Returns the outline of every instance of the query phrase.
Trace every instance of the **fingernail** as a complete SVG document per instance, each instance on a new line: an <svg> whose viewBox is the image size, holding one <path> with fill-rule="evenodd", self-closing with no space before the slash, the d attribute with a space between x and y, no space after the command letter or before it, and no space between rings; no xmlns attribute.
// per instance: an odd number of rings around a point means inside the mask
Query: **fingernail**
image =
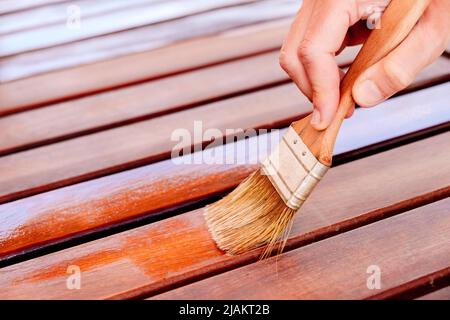
<svg viewBox="0 0 450 320"><path fill-rule="evenodd" d="M321 120L321 117L319 111L316 109L315 108L312 114L311 123L311 124L315 126L319 125Z"/></svg>
<svg viewBox="0 0 450 320"><path fill-rule="evenodd" d="M366 106L372 106L377 104L383 101L384 99L384 95L374 81L370 80L365 80L359 85L357 90L358 98L358 102L363 105Z"/></svg>

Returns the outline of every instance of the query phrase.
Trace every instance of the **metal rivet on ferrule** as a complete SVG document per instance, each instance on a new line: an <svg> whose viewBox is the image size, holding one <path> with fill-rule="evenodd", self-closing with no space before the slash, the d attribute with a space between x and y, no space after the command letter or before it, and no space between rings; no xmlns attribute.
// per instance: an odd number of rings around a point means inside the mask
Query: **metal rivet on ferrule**
<svg viewBox="0 0 450 320"><path fill-rule="evenodd" d="M295 210L299 208L322 178L328 169L328 167L319 162L317 158L312 154L301 138L292 127L290 127L279 144L276 151L271 154L263 163L262 168L285 203L289 207Z"/></svg>

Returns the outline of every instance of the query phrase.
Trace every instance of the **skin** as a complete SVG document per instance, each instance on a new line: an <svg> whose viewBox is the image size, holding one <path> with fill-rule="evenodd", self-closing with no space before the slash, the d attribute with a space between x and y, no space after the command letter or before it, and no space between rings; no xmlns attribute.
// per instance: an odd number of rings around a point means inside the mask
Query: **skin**
<svg viewBox="0 0 450 320"><path fill-rule="evenodd" d="M363 43L370 32L365 20L370 13L370 6L383 10L389 4L390 0L304 0L301 9L294 20L281 51L279 63L303 93L313 102L314 108L311 124L318 130L325 130L333 119L339 103L339 85L344 73L336 64L335 58L345 47ZM439 57L445 50L450 39L450 0L432 0L428 8L410 34L401 44L382 60L365 71L357 80L353 88L353 96L357 104L362 107L373 107L411 84L419 72ZM349 111L347 118L353 114L354 109Z"/></svg>

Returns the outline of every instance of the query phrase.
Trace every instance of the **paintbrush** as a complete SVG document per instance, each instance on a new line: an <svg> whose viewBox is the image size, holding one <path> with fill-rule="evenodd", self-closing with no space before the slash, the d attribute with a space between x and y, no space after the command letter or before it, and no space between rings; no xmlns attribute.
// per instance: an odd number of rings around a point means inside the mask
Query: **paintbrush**
<svg viewBox="0 0 450 320"><path fill-rule="evenodd" d="M218 247L231 254L239 254L258 247L266 245L263 256L269 255L277 242L282 239L279 243L279 253L282 250L295 214L327 171L331 165L334 145L341 125L349 110L355 106L351 91L355 81L361 73L387 55L405 39L422 15L430 1L426 0L392 0L380 19L381 27L372 31L341 83L340 89L341 97L337 112L330 126L322 131L317 131L310 125L311 115L291 124L278 146L262 164L261 168L241 183L237 188L224 198L206 208L205 217L209 230Z"/></svg>

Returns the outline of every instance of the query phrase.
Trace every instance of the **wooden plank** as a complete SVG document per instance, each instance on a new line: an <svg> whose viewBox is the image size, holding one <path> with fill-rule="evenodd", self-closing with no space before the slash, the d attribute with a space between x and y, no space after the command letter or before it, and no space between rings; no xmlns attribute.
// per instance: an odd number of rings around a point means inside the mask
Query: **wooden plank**
<svg viewBox="0 0 450 320"><path fill-rule="evenodd" d="M5 202L81 181L145 164L169 157L172 152L191 146L200 147L203 141L185 141L180 144L178 140L172 141L171 137L175 129L186 129L193 137L195 121L202 121L202 130L217 129L224 134L227 129L271 128L288 125L293 119L297 119L309 112L311 108L306 98L302 96L293 84L289 84L209 104L126 126L101 132L6 156L0 158L0 202ZM413 127L416 131L450 122L450 111L447 107L449 83L396 98L384 104L384 108L379 107L364 111L362 114L372 115L373 119L380 119L384 122L395 120L398 127ZM386 108L395 105L395 116L386 117ZM366 130L364 122L360 131ZM402 136L400 131L395 135Z"/></svg>
<svg viewBox="0 0 450 320"><path fill-rule="evenodd" d="M93 64L45 74L0 85L0 116L48 103L119 87L127 84L131 84L149 80L233 59L276 49L280 46L287 29L287 24L275 28L256 30L241 33L220 35L215 37L191 41L152 51L135 54ZM41 83L51 83L51 86L42 86ZM28 88L35 88L32 92ZM183 55L178 54L183 51Z"/></svg>
<svg viewBox="0 0 450 320"><path fill-rule="evenodd" d="M166 290L174 286L258 260L260 251L236 257L225 255L216 248L208 233L201 209L50 254L0 269L0 298L43 298L103 298L118 294L122 297L147 295ZM450 133L446 133L376 155L332 168L302 209L301 214L296 217L287 248L297 247L363 225L382 219L406 210L450 195L450 167L448 161L450 149L441 147L449 141ZM433 218L436 213L430 213L417 220L417 225L412 228L420 241L419 247L427 245L429 240L438 247L443 242L448 251L448 232L442 234L435 228L449 227L445 220ZM82 290L68 290L66 286L67 268L71 265L79 266L81 271ZM383 236L379 239L389 239L393 254L399 252L399 258L407 252L403 246L394 247L403 242L399 239ZM102 210L109 202L113 213L114 205L107 198L96 204L95 210ZM86 194L77 194L81 198L85 195L90 199L94 195L87 190ZM443 218L449 219L447 201ZM348 269L348 259L339 259ZM87 220L91 211L82 209ZM387 231L393 221L387 220ZM364 227L360 233L365 234L368 227ZM441 258L448 262L444 253ZM384 262L377 260L371 264ZM211 183L217 178L212 176ZM354 253L356 248L348 251Z"/></svg>
<svg viewBox="0 0 450 320"><path fill-rule="evenodd" d="M449 266L450 246L450 198L402 214L310 245L261 262L257 263L180 288L156 297L158 299L317 299L366 299L380 292L396 288L407 282ZM370 289L367 283L371 266L380 271L380 289Z"/></svg>
<svg viewBox="0 0 450 320"><path fill-rule="evenodd" d="M9 116L0 119L1 133L9 139L0 140L0 155L53 141L61 140L64 138L78 136L86 132L98 131L106 127L133 121L152 118L164 114L189 108L195 105L275 84L288 81L288 77L278 64L279 50L273 52L210 67L117 90L95 95ZM344 52L338 60L343 65L350 64L356 54L353 50ZM178 94L174 95L172 90L178 90ZM21 128L18 136L17 128Z"/></svg>
<svg viewBox="0 0 450 320"><path fill-rule="evenodd" d="M228 145L219 154L232 150L243 151L233 154L236 158L235 165L225 165L218 163L211 165L200 164L192 165L190 159L197 159L197 155L187 155L180 158L175 162L168 160L144 167L80 184L0 206L0 234L5 234L0 239L0 257L9 258L23 251L27 251L66 239L70 237L116 224L128 220L155 213L218 194L236 186L239 182L257 168L256 163L267 155L271 144L267 141L277 141L280 137L277 131L269 135L262 134L258 137L250 138L248 142L242 140L237 143ZM376 149L385 148L390 139L399 135L416 136L418 127L408 121L395 121L387 122L383 119L395 118L392 104L391 107L375 109L371 112L364 112L357 110L353 118L345 122L335 148L336 155L348 154L352 156L357 152L371 145L377 145ZM413 122L431 125L427 116ZM257 152L250 147L247 152L246 145L258 146ZM366 124L361 131L360 123ZM436 110L438 117L441 111Z"/></svg>
<svg viewBox="0 0 450 320"><path fill-rule="evenodd" d="M65 24L68 18L68 10L69 6L75 6L80 9L83 18L107 13L112 11L124 9L138 5L149 5L157 0L135 0L121 1L99 0L94 1L86 0L79 0L66 3L58 3L36 8L32 10L21 11L13 13L0 17L0 35L8 34L39 27L58 23Z"/></svg>
<svg viewBox="0 0 450 320"><path fill-rule="evenodd" d="M178 18L222 7L255 1L256 0L218 0L214 1L204 0L189 1L179 0L157 1L152 6L130 7L123 10L108 13L97 17L86 17L82 18L82 26L76 29L68 28L65 23L50 25L17 33L3 35L0 39L0 57L3 57L54 46L112 33Z"/></svg>
<svg viewBox="0 0 450 320"><path fill-rule="evenodd" d="M0 14L6 14L15 12L23 10L27 10L34 9L38 7L41 7L46 5L59 3L67 1L68 0L23 0L19 1L15 0L2 0L0 3Z"/></svg>
<svg viewBox="0 0 450 320"><path fill-rule="evenodd" d="M418 298L418 300L450 300L450 286L430 293Z"/></svg>
<svg viewBox="0 0 450 320"><path fill-rule="evenodd" d="M292 16L299 4L285 1L279 2L275 5L270 1L264 1L233 7L228 7L174 20L125 31L50 48L34 51L0 59L0 82L5 82L53 71L109 59L154 49L173 44L174 42L187 41L195 37L204 37L227 31L234 28L244 28L250 32L257 32L249 25L258 24L262 28L276 27L282 25L286 25L286 30L291 22L292 18L287 21L271 21Z"/></svg>

